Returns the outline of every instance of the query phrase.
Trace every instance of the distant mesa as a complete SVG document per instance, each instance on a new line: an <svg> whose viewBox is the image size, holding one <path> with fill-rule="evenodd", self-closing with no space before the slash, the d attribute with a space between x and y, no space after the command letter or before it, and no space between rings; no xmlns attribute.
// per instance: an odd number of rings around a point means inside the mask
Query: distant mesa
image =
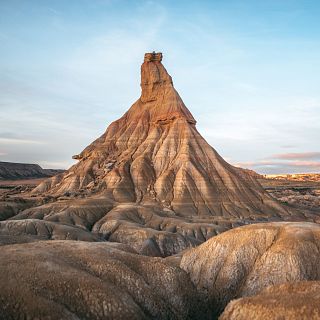
<svg viewBox="0 0 320 320"><path fill-rule="evenodd" d="M298 173L296 174L272 174L266 175L264 176L268 179L282 180L299 181L312 181L319 182L320 180L320 173Z"/></svg>
<svg viewBox="0 0 320 320"><path fill-rule="evenodd" d="M50 177L60 173L64 172L64 170L56 169L42 169L39 165L35 164L17 163L9 162L4 162L0 161L0 180L11 180L24 179L41 178Z"/></svg>

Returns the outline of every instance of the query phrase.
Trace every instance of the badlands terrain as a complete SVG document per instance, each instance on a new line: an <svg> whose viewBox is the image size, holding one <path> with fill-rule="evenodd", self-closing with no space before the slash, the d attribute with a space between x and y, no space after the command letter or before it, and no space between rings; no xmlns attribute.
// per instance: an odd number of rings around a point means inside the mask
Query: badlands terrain
<svg viewBox="0 0 320 320"><path fill-rule="evenodd" d="M319 301L320 271L319 181L295 181L288 179L267 179L247 170L230 165L207 143L197 130L196 121L174 88L172 79L163 66L161 53L146 53L141 68L141 96L121 118L110 124L105 133L73 158L78 162L67 170L46 179L17 181L2 181L0 197L0 319L218 319L320 319Z"/></svg>
<svg viewBox="0 0 320 320"><path fill-rule="evenodd" d="M311 174L278 175L268 175L263 178L259 178L258 180L261 184L273 197L277 199L281 202L288 205L295 206L312 210L319 212L320 204L320 174L315 174L309 173Z"/></svg>

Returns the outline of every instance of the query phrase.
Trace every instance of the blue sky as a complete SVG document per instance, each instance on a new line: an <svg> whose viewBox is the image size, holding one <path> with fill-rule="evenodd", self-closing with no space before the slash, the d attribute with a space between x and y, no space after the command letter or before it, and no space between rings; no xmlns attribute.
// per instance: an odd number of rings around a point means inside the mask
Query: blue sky
<svg viewBox="0 0 320 320"><path fill-rule="evenodd" d="M320 172L320 2L296 0L242 1L217 0L207 1L142 1L100 0L36 1L0 0L0 160L38 163L44 167L66 168L73 163L71 156L78 153L93 140L102 134L110 122L120 117L140 95L140 66L145 52L156 50L164 53L163 63L173 78L175 86L197 121L198 130L217 151L230 163L250 168L262 173Z"/></svg>

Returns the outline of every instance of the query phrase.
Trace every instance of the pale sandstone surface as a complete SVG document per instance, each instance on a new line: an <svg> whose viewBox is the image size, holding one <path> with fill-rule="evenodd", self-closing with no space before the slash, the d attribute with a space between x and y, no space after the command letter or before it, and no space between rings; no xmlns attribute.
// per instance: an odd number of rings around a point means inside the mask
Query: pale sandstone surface
<svg viewBox="0 0 320 320"><path fill-rule="evenodd" d="M272 223L256 224L233 229L213 238L196 248L187 251L183 254L180 265L190 275L191 279L201 293L207 296L208 302L215 312L221 312L230 300L241 297L254 295L270 285L307 280L320 280L320 226L312 223L305 223L278 222Z"/></svg>
<svg viewBox="0 0 320 320"><path fill-rule="evenodd" d="M0 319L117 319L191 319L206 318L206 306L202 305L195 288L186 273L179 268L166 263L163 259L140 256L123 244L107 243L93 243L78 241L39 241L41 242L3 246L0 251L0 281L1 285L0 300Z"/></svg>
<svg viewBox="0 0 320 320"><path fill-rule="evenodd" d="M266 320L276 320L280 319L289 320L316 320L320 319L320 282L316 281L303 281L301 282L279 285L269 287L255 296L237 299L230 302L223 313L219 318L219 320L251 320L255 319Z"/></svg>

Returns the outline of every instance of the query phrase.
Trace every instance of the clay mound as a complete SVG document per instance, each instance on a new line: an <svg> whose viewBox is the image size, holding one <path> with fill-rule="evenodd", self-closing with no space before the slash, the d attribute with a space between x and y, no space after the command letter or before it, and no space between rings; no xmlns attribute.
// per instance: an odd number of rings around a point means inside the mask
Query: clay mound
<svg viewBox="0 0 320 320"><path fill-rule="evenodd" d="M26 219L24 220L9 220L0 222L0 243L4 244L8 243L11 244L15 242L20 242L18 238L20 237L28 239L27 243L32 240L69 240L96 241L103 241L100 237L94 234L80 228L73 226L54 223L48 221L44 221L35 219ZM10 236L11 237L18 240L10 240Z"/></svg>
<svg viewBox="0 0 320 320"><path fill-rule="evenodd" d="M295 283L275 286L270 287L264 290L256 296L238 299L230 302L223 313L218 320L248 320L252 319L269 320L283 319L298 320L316 320L320 319L320 282L314 281L304 281Z"/></svg>
<svg viewBox="0 0 320 320"><path fill-rule="evenodd" d="M127 205L123 204L116 207L94 225L92 231L100 234L110 241L125 243L131 246L137 251L143 254L158 256L169 256L177 253L187 248L196 246L213 236L228 229L226 225L220 225L211 222L205 223L205 221L197 222L197 220L188 220L185 218L180 218L174 215L170 217L164 214L162 210L136 205Z"/></svg>
<svg viewBox="0 0 320 320"><path fill-rule="evenodd" d="M185 216L219 216L251 219L263 214L275 217L289 214L287 210L269 196L250 174L238 169L226 163L198 132L195 126L196 122L173 86L172 80L161 62L162 54L146 54L144 62L141 67L141 96L121 118L110 125L104 134L75 157L80 161L63 174L45 181L35 189L34 193L46 193L54 195L70 194L74 196L98 194L118 203L133 203L156 206L162 209L172 210L175 214Z"/></svg>
<svg viewBox="0 0 320 320"><path fill-rule="evenodd" d="M15 197L14 199L3 200L2 202L0 199L0 221L8 219L16 215L20 212L31 207L37 205L36 201L28 200L19 197Z"/></svg>
<svg viewBox="0 0 320 320"><path fill-rule="evenodd" d="M92 243L77 241L42 241L34 243L22 244L2 247L0 251L0 280L1 284L0 299L1 318L6 319L28 318L83 319L196 319L205 317L205 307L199 302L197 293L193 285L184 271L178 268L165 263L163 259L146 257L134 254L132 250L124 245L108 243Z"/></svg>
<svg viewBox="0 0 320 320"><path fill-rule="evenodd" d="M161 210L160 208L135 204L123 204L112 207L112 203L105 199L92 198L84 199L64 200L28 209L12 217L11 220L34 219L41 219L59 224L66 224L77 226L100 236L104 239L109 241L125 243L141 254L165 257L174 254L191 247L197 246L210 238L227 230L244 224L245 222L238 219L231 219L219 217L211 218L213 217L180 217L170 210ZM259 219L263 220L262 215ZM267 216L263 217L266 221Z"/></svg>
<svg viewBox="0 0 320 320"><path fill-rule="evenodd" d="M73 225L80 227L89 231L91 231L93 225L108 213L112 208L114 204L106 199L96 198L89 198L88 199L62 200L36 207L30 208L19 213L10 219L12 220L31 219L39 219L54 222Z"/></svg>
<svg viewBox="0 0 320 320"><path fill-rule="evenodd" d="M196 286L208 299L208 304L212 306L215 312L221 312L231 299L247 296L255 295L263 289L271 285L307 280L320 280L320 267L319 263L320 255L320 226L312 223L291 223L279 222L273 223L256 224L233 229L213 238L196 248L188 251L183 255L180 266L189 273L191 279Z"/></svg>
<svg viewBox="0 0 320 320"><path fill-rule="evenodd" d="M198 245L215 235L225 231L233 227L244 224L240 221L220 219L215 220L209 218L205 219L180 217L169 211L164 211L158 208L143 206L135 204L124 204L118 205L112 208L112 204L108 201L104 199L90 199L64 200L28 209L12 217L11 220L34 219L40 219L46 221L54 222L58 224L67 224L71 226L77 226L109 241L125 243L141 254L155 256L160 256L165 257L179 252L187 248L193 247Z"/></svg>

